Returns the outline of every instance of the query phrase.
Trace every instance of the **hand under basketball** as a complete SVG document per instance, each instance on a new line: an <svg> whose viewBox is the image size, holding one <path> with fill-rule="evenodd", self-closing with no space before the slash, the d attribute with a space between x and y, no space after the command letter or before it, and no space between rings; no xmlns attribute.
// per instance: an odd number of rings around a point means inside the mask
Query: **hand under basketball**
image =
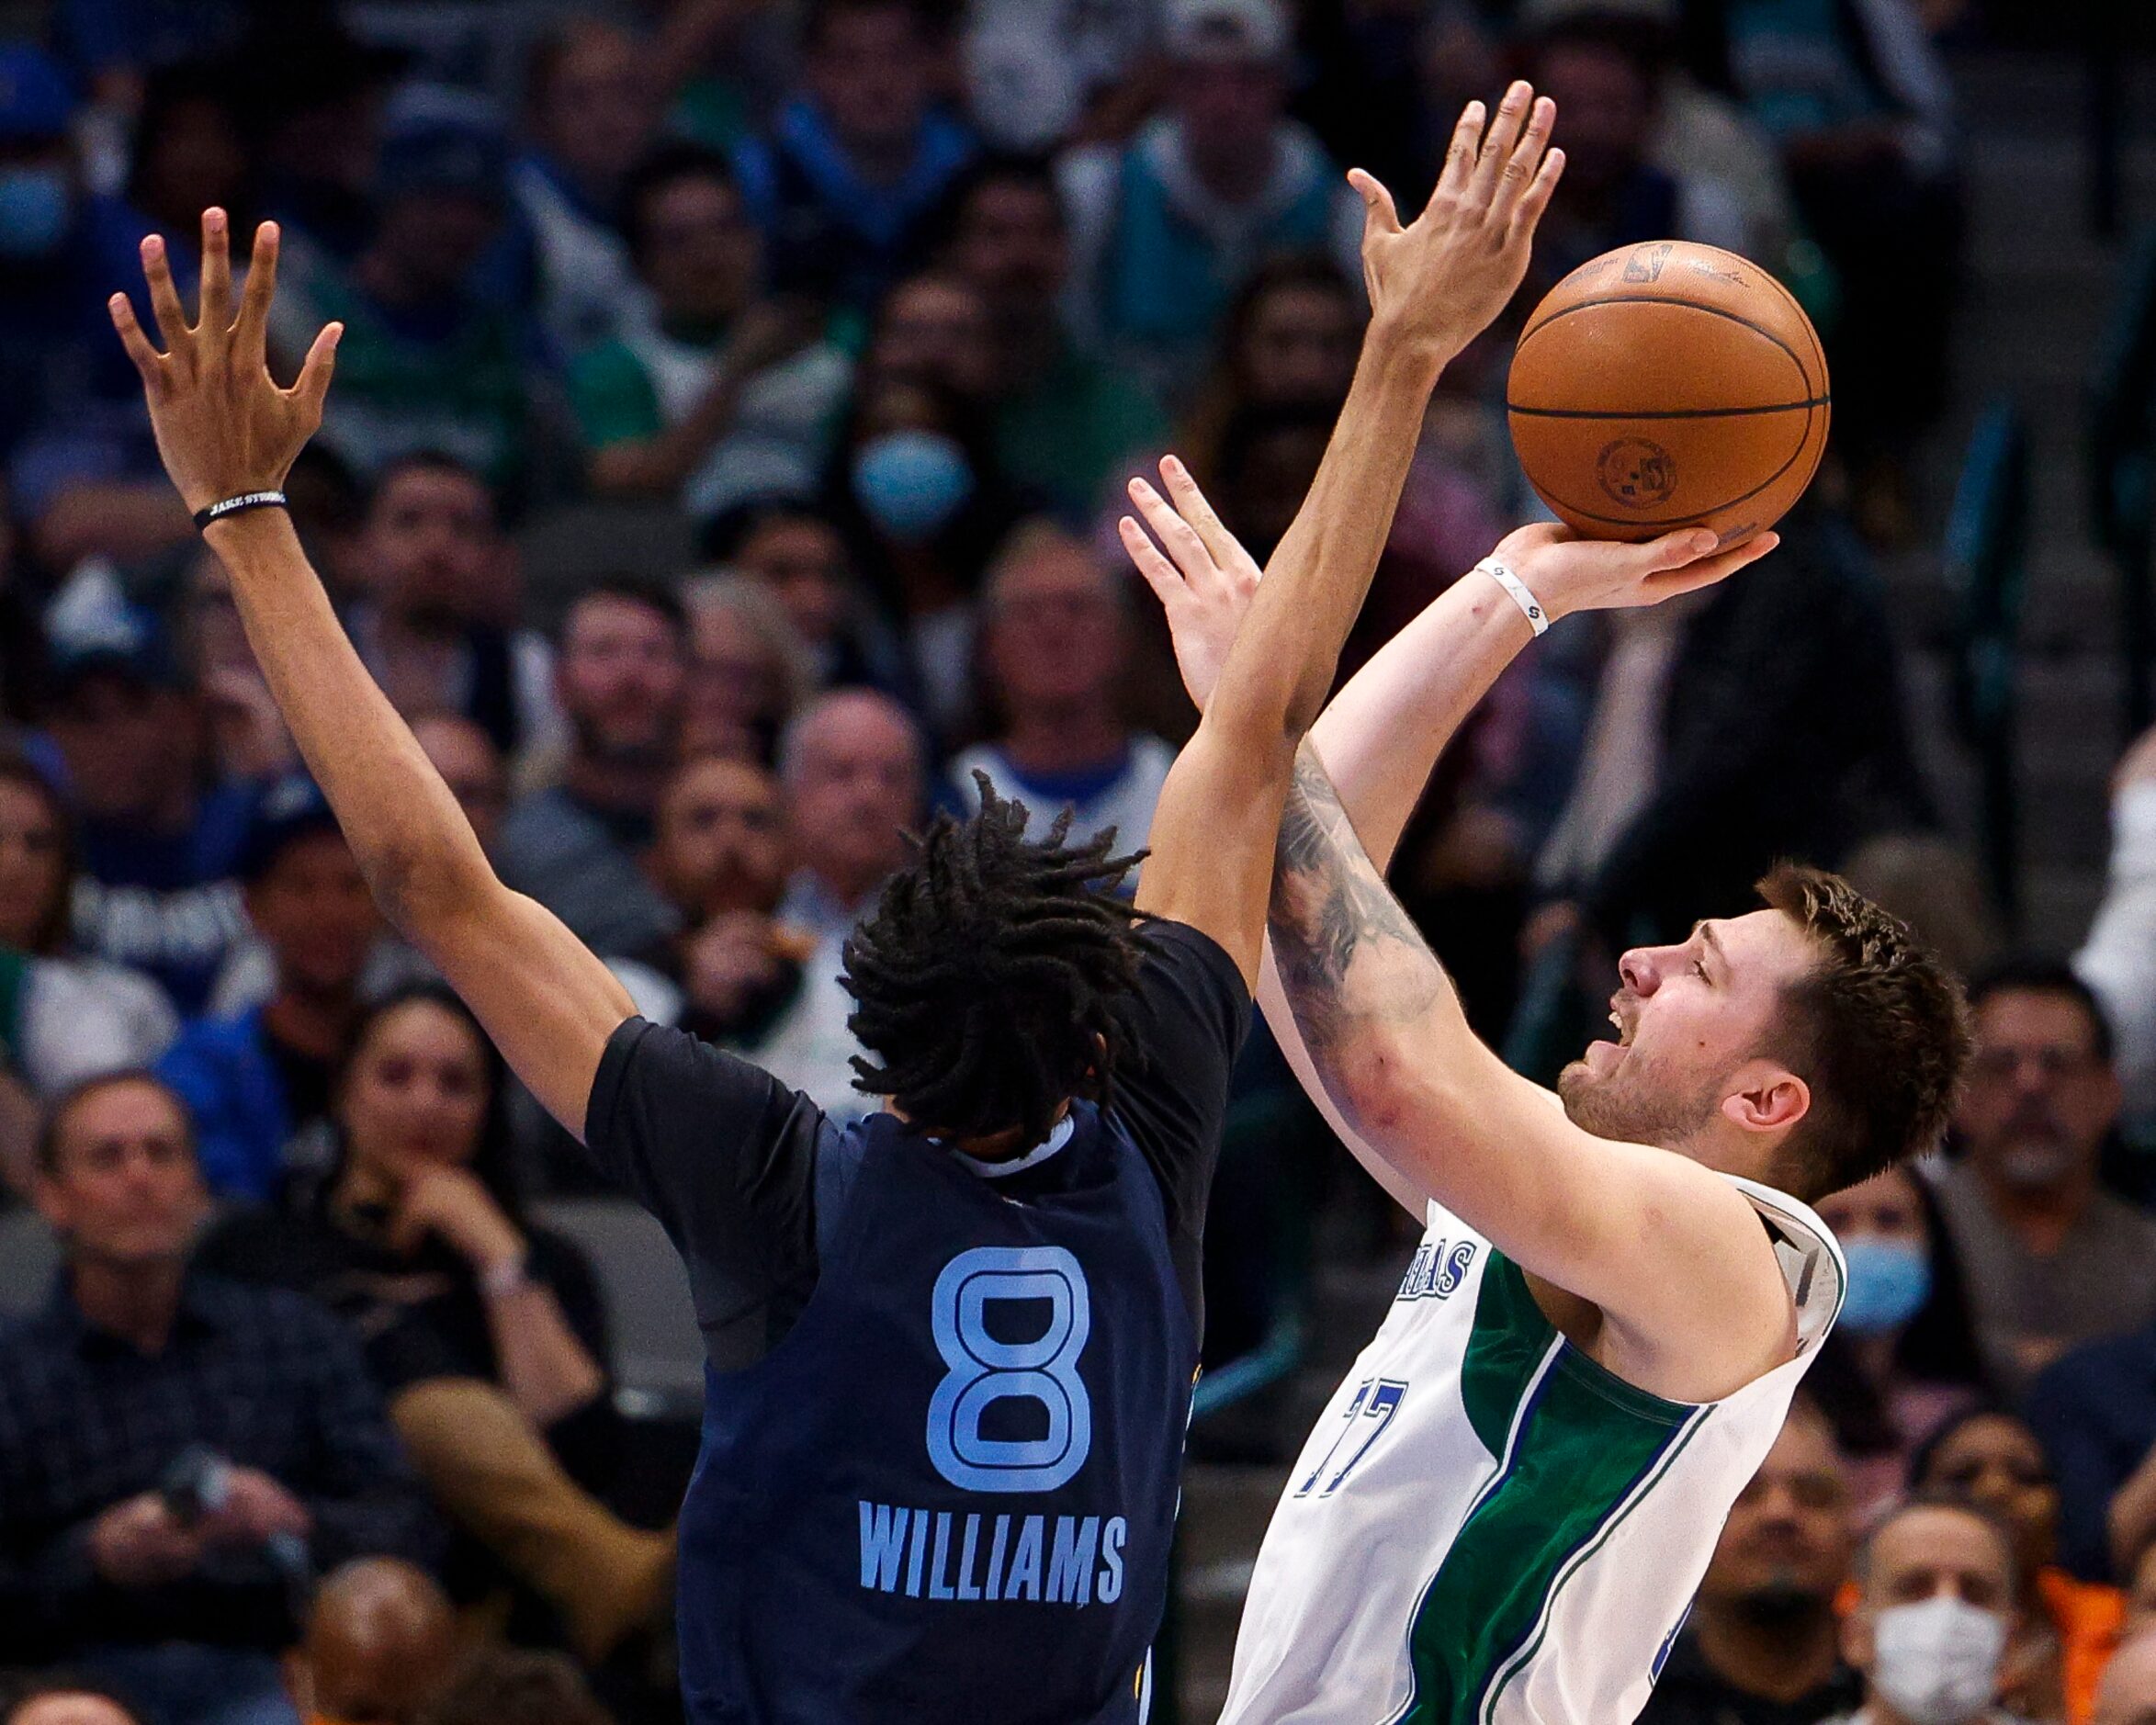
<svg viewBox="0 0 2156 1725"><path fill-rule="evenodd" d="M1455 128L1440 177L1422 215L1404 228L1390 193L1375 177L1358 168L1348 176L1367 205L1362 255L1374 331L1406 341L1446 363L1458 355L1505 310L1524 277L1535 229L1563 169L1563 152L1548 148L1556 111L1549 98L1537 99L1528 83L1515 82L1486 127L1484 103L1469 103Z"/></svg>
<svg viewBox="0 0 2156 1725"><path fill-rule="evenodd" d="M1492 555L1519 577L1553 620L1580 611L1642 607L1714 585L1771 552L1780 541L1771 531L1755 535L1729 550L1717 552L1715 534L1701 528L1682 529L1641 545L1582 538L1558 523L1537 523L1518 530L1501 541Z"/></svg>
<svg viewBox="0 0 2156 1725"><path fill-rule="evenodd" d="M141 328L127 295L115 294L107 305L112 320L144 383L157 446L170 476L190 513L240 493L280 488L297 455L319 425L342 325L332 323L317 335L293 388L279 388L266 367L266 326L275 284L279 230L266 221L257 231L244 296L233 316L228 217L213 208L203 214L199 319L191 326L174 283L164 241L152 233L141 245L156 326L166 351L159 354Z"/></svg>

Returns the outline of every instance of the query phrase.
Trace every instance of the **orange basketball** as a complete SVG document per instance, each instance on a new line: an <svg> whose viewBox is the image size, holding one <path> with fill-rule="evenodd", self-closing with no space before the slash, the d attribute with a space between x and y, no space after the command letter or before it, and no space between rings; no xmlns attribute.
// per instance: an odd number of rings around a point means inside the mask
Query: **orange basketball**
<svg viewBox="0 0 2156 1725"><path fill-rule="evenodd" d="M1705 524L1733 545L1771 525L1798 500L1815 473L1827 439L1831 400L1824 353L1806 313L1772 275L1743 257L1705 245L1661 241L1608 253L1570 274L1540 303L1519 338L1509 374L1507 405L1512 438L1528 479L1552 513L1583 536L1637 542L1685 526Z"/></svg>

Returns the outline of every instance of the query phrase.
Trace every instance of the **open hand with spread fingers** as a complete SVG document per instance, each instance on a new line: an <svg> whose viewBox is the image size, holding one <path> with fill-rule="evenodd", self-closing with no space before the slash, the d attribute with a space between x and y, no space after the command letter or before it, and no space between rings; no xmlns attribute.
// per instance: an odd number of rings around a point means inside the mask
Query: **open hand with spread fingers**
<svg viewBox="0 0 2156 1725"><path fill-rule="evenodd" d="M1366 203L1362 258L1374 329L1417 344L1444 363L1456 356L1502 312L1524 278L1534 232L1563 169L1563 152L1549 147L1556 116L1554 104L1518 81L1506 93L1493 119L1481 101L1468 103L1456 125L1439 178L1423 212L1404 228L1391 194L1375 177L1358 168L1348 177Z"/></svg>
<svg viewBox="0 0 2156 1725"><path fill-rule="evenodd" d="M1258 564L1221 522L1181 461L1170 455L1158 464L1168 498L1141 477L1131 479L1128 493L1159 544L1130 515L1119 521L1119 534L1128 555L1162 605L1186 691L1201 712L1206 706L1262 575Z"/></svg>
<svg viewBox="0 0 2156 1725"><path fill-rule="evenodd" d="M266 331L276 276L280 232L275 223L264 222L256 232L247 280L234 314L228 215L214 207L202 217L199 314L191 325L175 284L164 239L152 233L141 243L152 309L163 352L150 342L126 294L115 294L107 305L115 325L143 381L159 453L190 513L244 493L279 490L298 453L319 426L342 325L332 322L315 337L293 387L279 387L266 366Z"/></svg>

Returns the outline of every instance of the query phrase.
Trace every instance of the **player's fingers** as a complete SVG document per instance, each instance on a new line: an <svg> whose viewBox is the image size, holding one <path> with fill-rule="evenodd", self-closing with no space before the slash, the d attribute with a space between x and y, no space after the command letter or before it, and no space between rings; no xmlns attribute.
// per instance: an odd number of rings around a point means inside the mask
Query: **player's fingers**
<svg viewBox="0 0 2156 1725"><path fill-rule="evenodd" d="M1760 534L1726 551L1698 558L1685 565L1651 575L1643 584L1643 592L1655 602L1713 586L1764 558L1779 546L1778 535L1769 532Z"/></svg>
<svg viewBox="0 0 2156 1725"><path fill-rule="evenodd" d="M1465 106L1455 126L1433 195L1447 191L1458 192L1464 189L1472 177L1486 118L1486 107L1481 100L1473 100Z"/></svg>
<svg viewBox="0 0 2156 1725"><path fill-rule="evenodd" d="M1183 578L1134 519L1126 515L1118 520L1118 535L1134 567L1166 609L1170 609L1178 601L1187 596Z"/></svg>
<svg viewBox="0 0 2156 1725"><path fill-rule="evenodd" d="M182 303L173 279L167 249L161 236L152 233L141 242L141 252L152 312L164 347L167 353L178 358L186 350L190 330Z"/></svg>
<svg viewBox="0 0 2156 1725"><path fill-rule="evenodd" d="M1191 525L1202 542L1212 563L1224 571L1232 568L1244 558L1243 547L1219 518L1191 473L1177 457L1165 457L1159 466L1179 514Z"/></svg>
<svg viewBox="0 0 2156 1725"><path fill-rule="evenodd" d="M1555 103L1544 96L1534 100L1517 143L1504 163L1495 208L1501 214L1508 215L1534 181L1552 133L1555 120Z"/></svg>
<svg viewBox="0 0 2156 1725"><path fill-rule="evenodd" d="M1350 185L1364 200L1366 208L1364 240L1366 245L1373 232L1398 233L1401 227L1394 201L1389 190L1372 175L1362 169L1351 169L1347 176Z"/></svg>
<svg viewBox="0 0 2156 1725"><path fill-rule="evenodd" d="M1515 206L1511 215L1510 232L1515 240L1530 239L1555 190L1565 166L1565 156L1562 148L1551 148L1544 155L1535 175Z"/></svg>
<svg viewBox="0 0 2156 1725"><path fill-rule="evenodd" d="M1533 106L1533 88L1524 81L1515 80L1501 98L1496 116L1480 142L1473 179L1473 189L1485 200L1496 193L1504 166L1519 140L1521 130Z"/></svg>
<svg viewBox="0 0 2156 1725"><path fill-rule="evenodd" d="M164 380L163 358L142 331L130 299L124 294L115 294L108 303L109 312L123 346L141 375L146 387L153 390L161 389Z"/></svg>
<svg viewBox="0 0 2156 1725"><path fill-rule="evenodd" d="M198 330L214 352L222 350L231 323L231 286L229 242L229 219L223 209L213 207L203 211L201 232L201 262Z"/></svg>
<svg viewBox="0 0 2156 1725"><path fill-rule="evenodd" d="M331 322L320 332L310 346L295 384L288 394L301 405L312 424L319 424L324 400L333 373L335 350L345 327L340 322Z"/></svg>
<svg viewBox="0 0 2156 1725"><path fill-rule="evenodd" d="M1218 567L1200 533L1181 513L1141 477L1131 481L1130 493L1145 520L1189 584L1210 582L1219 579Z"/></svg>
<svg viewBox="0 0 2156 1725"><path fill-rule="evenodd" d="M277 223L265 220L256 231L235 332L235 355L239 364L250 366L265 364L266 326L275 288L281 236Z"/></svg>
<svg viewBox="0 0 2156 1725"><path fill-rule="evenodd" d="M1719 538L1710 529L1696 526L1676 530L1639 545L1634 549L1635 566L1642 579L1656 573L1683 568L1712 554L1719 545Z"/></svg>

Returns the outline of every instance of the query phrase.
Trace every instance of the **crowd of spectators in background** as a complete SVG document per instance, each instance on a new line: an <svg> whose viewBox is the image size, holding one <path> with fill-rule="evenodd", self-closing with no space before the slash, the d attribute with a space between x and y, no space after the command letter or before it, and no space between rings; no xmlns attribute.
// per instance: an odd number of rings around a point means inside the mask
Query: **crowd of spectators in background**
<svg viewBox="0 0 2156 1725"><path fill-rule="evenodd" d="M1484 1032L1527 1065L1591 1032L1615 951L1738 908L1777 857L1848 867L1970 970L1982 1046L1947 1160L1882 1176L1823 1206L1850 1252L1851 1299L1802 1407L1737 1513L1649 1714L1655 1720L2140 1720L2155 1707L2156 1381L2156 1189L2136 1150L2156 1108L2156 745L2121 769L2111 893L2074 962L2003 957L1979 889L1942 891L1936 807L1917 764L1874 555L1913 533L1905 454L1944 401L1959 215L1951 89L1912 0L650 0L487 6L58 0L0 61L0 1177L20 1229L50 1228L62 1265L0 1336L0 1663L26 1670L0 1725L291 1725L296 1719L512 1725L665 1717L672 1535L632 1491L606 1303L586 1256L532 1210L592 1180L461 1007L383 924L252 662L228 582L164 480L105 299L142 287L136 242L161 231L186 285L202 207L282 223L281 366L330 318L346 325L325 425L290 479L293 514L361 656L418 734L505 880L546 903L618 972L641 1012L746 1052L832 1114L857 1112L841 943L930 810L975 803L976 780L1140 848L1174 746L1192 726L1157 621L1113 542L1124 479L1172 447L1260 560L1292 520L1349 383L1363 319L1351 162L1418 203L1458 104L1520 71L1558 99L1568 165L1519 308L1602 250L1675 235L1743 250L1789 281L1823 329L1838 382L1834 459L1770 561L1728 588L1655 609L1568 622L1498 684L1430 785L1394 874ZM1368 654L1536 507L1503 435L1504 321L1442 378L1347 667ZM1280 1212L1321 1197L1340 1168L1260 1032L1244 1059L1209 1263L1210 1364L1253 1345L1290 1294L1270 1259ZM1968 1710L1919 1710L1949 1642Z"/></svg>

